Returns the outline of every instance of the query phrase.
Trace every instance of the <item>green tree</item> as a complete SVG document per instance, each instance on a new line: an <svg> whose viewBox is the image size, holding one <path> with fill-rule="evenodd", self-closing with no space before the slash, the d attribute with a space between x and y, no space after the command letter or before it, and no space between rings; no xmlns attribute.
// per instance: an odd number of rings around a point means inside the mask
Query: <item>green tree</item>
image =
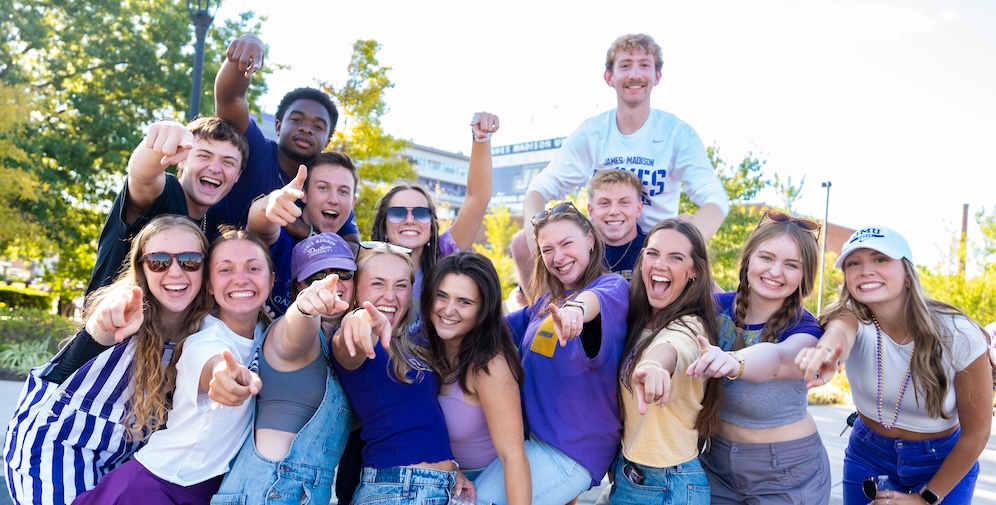
<svg viewBox="0 0 996 505"><path fill-rule="evenodd" d="M142 138L144 126L158 117L185 118L190 92L193 34L185 4L175 0L97 0L85 2L66 2L59 0L6 0L0 11L0 82L8 89L23 90L33 110L16 129L0 129L0 142L15 146L24 156L9 156L6 147L2 155L5 171L18 169L31 176L22 178L35 194L14 199L9 222L36 223L42 231L24 235L21 243L0 236L0 250L9 251L13 248L43 251L59 257L56 284L72 286L87 279L92 268L96 238L113 194L119 189L130 153ZM204 88L209 90L228 41L243 31L258 30L262 20L247 12L237 20L216 22L205 47ZM251 99L266 90L259 77ZM213 103L210 92L202 103Z"/></svg>
<svg viewBox="0 0 996 505"><path fill-rule="evenodd" d="M411 144L406 140L396 138L384 132L380 119L389 111L384 98L386 91L393 87L388 74L392 67L379 64L377 54L381 46L374 40L357 40L353 46L353 51L348 70L349 77L344 85L337 87L325 82L320 87L335 98L340 108L340 124L330 142L330 147L348 154L357 165L363 185L359 189L355 211L357 223L362 234L368 234L372 228L375 202L389 189L389 184L399 181L414 181L417 175L409 163L398 155Z"/></svg>
<svg viewBox="0 0 996 505"><path fill-rule="evenodd" d="M488 245L475 244L471 245L475 251L489 258L494 265L501 281L503 298L506 298L517 285L517 281L514 262L511 256L510 246L513 235L521 228L512 217L510 209L504 204L496 206L492 205L489 212L484 218L485 236Z"/></svg>

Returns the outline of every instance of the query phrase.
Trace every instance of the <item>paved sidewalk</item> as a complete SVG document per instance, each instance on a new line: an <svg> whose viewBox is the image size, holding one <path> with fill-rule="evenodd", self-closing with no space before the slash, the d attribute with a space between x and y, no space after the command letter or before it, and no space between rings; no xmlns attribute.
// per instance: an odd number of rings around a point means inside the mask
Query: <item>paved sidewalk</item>
<svg viewBox="0 0 996 505"><path fill-rule="evenodd" d="M829 455L833 486L830 504L841 504L841 485L843 456L848 436L839 437L839 435L852 408L839 406L811 406L810 411L816 419L820 433ZM973 501L975 505L996 505L996 434L990 436L988 443L980 458L981 471ZM22 382L0 381L0 421L4 430L13 412L14 406L21 389ZM583 494L578 503L583 505L593 505L608 481L603 479L603 484ZM12 505L5 484L0 494L0 505Z"/></svg>

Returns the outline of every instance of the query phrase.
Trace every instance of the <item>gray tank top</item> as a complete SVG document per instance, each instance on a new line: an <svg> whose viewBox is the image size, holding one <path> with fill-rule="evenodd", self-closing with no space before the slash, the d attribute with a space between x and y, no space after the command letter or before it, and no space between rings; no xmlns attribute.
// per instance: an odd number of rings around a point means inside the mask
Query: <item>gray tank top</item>
<svg viewBox="0 0 996 505"><path fill-rule="evenodd" d="M271 429L293 433L297 433L315 414L325 395L325 387L329 365L325 356L321 353L309 364L303 368L287 372L274 369L266 361L263 352L259 352L259 375L263 384L256 401L256 414L255 429Z"/></svg>
<svg viewBox="0 0 996 505"><path fill-rule="evenodd" d="M720 416L721 420L743 427L753 429L773 428L790 424L804 418L807 411L807 391L805 381L798 379L772 380L761 383L751 383L743 380L731 381L723 379L725 383L723 389L722 405Z"/></svg>

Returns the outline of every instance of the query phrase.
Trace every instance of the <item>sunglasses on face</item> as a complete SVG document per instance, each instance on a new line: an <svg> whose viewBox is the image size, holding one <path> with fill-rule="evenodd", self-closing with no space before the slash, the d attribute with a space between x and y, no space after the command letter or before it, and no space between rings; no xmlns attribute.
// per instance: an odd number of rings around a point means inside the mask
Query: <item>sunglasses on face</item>
<svg viewBox="0 0 996 505"><path fill-rule="evenodd" d="M141 257L141 261L145 264L150 271L157 273L165 272L170 268L175 258L181 269L188 272L193 272L198 271L202 268L204 260L204 254L197 252L186 252L175 254L163 252L147 253Z"/></svg>
<svg viewBox="0 0 996 505"><path fill-rule="evenodd" d="M541 220L567 213L572 210L576 214L580 214L579 210L574 206L573 202L564 202L547 209L538 212L531 217L531 223L534 225Z"/></svg>
<svg viewBox="0 0 996 505"><path fill-rule="evenodd" d="M397 206L392 206L387 209L386 218L392 223L397 224L403 222L408 216L412 216L418 222L422 224L427 224L431 222L432 217L431 210L427 207L413 207L409 208Z"/></svg>
<svg viewBox="0 0 996 505"><path fill-rule="evenodd" d="M339 276L339 280L346 281L351 280L355 272L348 270L343 270L331 269L333 270L320 271L305 279L306 284L310 285L315 282L322 280L327 277L334 274Z"/></svg>
<svg viewBox="0 0 996 505"><path fill-rule="evenodd" d="M820 236L821 226L818 222L805 218L796 218L786 213L776 210L770 209L765 211L758 225L758 227L763 223L765 219L778 223L791 223L803 230L815 234L818 240Z"/></svg>
<svg viewBox="0 0 996 505"><path fill-rule="evenodd" d="M389 250L395 250L400 251L406 254L411 254L412 250L410 248L381 241L363 241L359 244L362 249L374 249L381 246L385 247Z"/></svg>

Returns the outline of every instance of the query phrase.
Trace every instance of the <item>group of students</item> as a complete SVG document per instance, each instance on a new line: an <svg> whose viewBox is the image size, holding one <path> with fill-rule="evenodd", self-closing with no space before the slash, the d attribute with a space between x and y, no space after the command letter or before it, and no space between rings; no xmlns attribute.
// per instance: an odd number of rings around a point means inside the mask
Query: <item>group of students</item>
<svg viewBox="0 0 996 505"><path fill-rule="evenodd" d="M661 78L660 48L645 34L615 40L606 57L606 82L617 91L618 109L583 123L526 195L526 233L517 239L522 308L505 312L498 274L488 258L468 250L485 215L492 188L490 138L500 125L492 113L474 114L467 199L450 227L441 233L431 193L419 185L396 184L378 203L370 241L363 241L352 217L360 175L346 154L322 151L336 124L335 106L317 90L295 89L277 107L277 142L267 141L249 115L245 95L251 74L263 63L262 43L251 34L232 42L216 81L217 118L202 118L188 126L157 121L130 160L128 179L104 227L83 328L48 364L31 371L7 431L3 457L9 490L17 503L329 503L334 490L340 503L445 503L455 496L484 503L567 504L609 474L612 484L602 499L614 503L828 503L831 491L829 460L806 404L807 388L825 385L846 359L858 416L845 455L844 503L969 503L991 422L992 367L987 356L987 335L958 309L925 297L906 240L888 228L859 229L846 244L838 262L845 276L840 298L819 321L801 306L816 285L819 224L769 209L742 249L738 287L730 293L715 293L706 244L729 208L694 130L670 114L649 108L649 92ZM565 186L583 182L590 177L589 218L570 202L547 205ZM682 185L701 208L694 216L675 216ZM164 170L177 162L176 178Z"/></svg>

